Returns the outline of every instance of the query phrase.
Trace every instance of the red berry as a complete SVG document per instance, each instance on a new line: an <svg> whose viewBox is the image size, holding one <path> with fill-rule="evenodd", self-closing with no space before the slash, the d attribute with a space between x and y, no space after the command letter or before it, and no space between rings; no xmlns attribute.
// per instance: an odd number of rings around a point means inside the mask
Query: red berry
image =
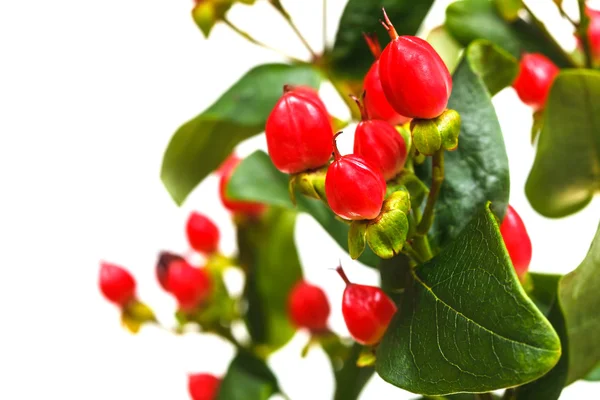
<svg viewBox="0 0 600 400"><path fill-rule="evenodd" d="M218 391L221 380L213 375L205 373L201 373L199 374L193 374L188 376L188 390L192 400L213 400L217 398Z"/></svg>
<svg viewBox="0 0 600 400"><path fill-rule="evenodd" d="M532 256L532 243L522 220L515 210L509 204L504 219L500 226L500 231L512 262L516 272L521 280L528 270Z"/></svg>
<svg viewBox="0 0 600 400"><path fill-rule="evenodd" d="M592 53L592 57L596 63L597 62L600 61L600 10L596 10L586 7L586 12L590 19L588 27L588 38L590 45Z"/></svg>
<svg viewBox="0 0 600 400"><path fill-rule="evenodd" d="M325 183L325 189L328 203L333 212L343 218L350 220L373 219L379 216L386 190L386 182L379 168L370 164L361 156L352 154L344 156L340 155L335 142L338 133L333 138L335 159L328 168Z"/></svg>
<svg viewBox="0 0 600 400"><path fill-rule="evenodd" d="M452 89L452 79L446 66L438 54L428 42L413 36L398 36L386 14L386 26L392 40L386 47L379 60L379 75L385 96L395 111L404 116L413 118L430 119L439 116L446 108Z"/></svg>
<svg viewBox="0 0 600 400"><path fill-rule="evenodd" d="M288 87L268 117L265 130L269 154L273 163L280 171L291 174L321 167L327 163L332 153L332 131L329 116L325 110L322 102L315 102L312 96L306 94L306 90L298 91Z"/></svg>
<svg viewBox="0 0 600 400"><path fill-rule="evenodd" d="M397 113L388 101L383 90L379 74L379 60L376 60L365 77L364 82L364 90L366 94L364 100L365 106L370 116L374 119L382 120L394 125L401 125L411 120L411 118L406 117Z"/></svg>
<svg viewBox="0 0 600 400"><path fill-rule="evenodd" d="M359 343L366 345L372 345L378 343L383 336L393 316L397 310L395 303L378 287L354 284L350 282L340 266L336 269L346 284L343 296L342 307L342 312L348 329L353 338Z"/></svg>
<svg viewBox="0 0 600 400"><path fill-rule="evenodd" d="M195 250L202 253L210 254L216 251L218 247L220 235L218 227L206 216L197 212L192 212L189 216L186 226L187 239L191 247Z"/></svg>
<svg viewBox="0 0 600 400"><path fill-rule="evenodd" d="M159 254L155 269L156 273L157 279L161 287L166 291L168 291L166 284L167 276L168 269L172 262L177 261L185 261L185 259L177 254L165 251L161 251Z"/></svg>
<svg viewBox="0 0 600 400"><path fill-rule="evenodd" d="M324 103L319 96L317 90L311 87L307 86L299 86L285 85L283 90L287 92L292 91L296 94L304 96L309 100L314 102L317 105L328 115L329 115L326 107Z"/></svg>
<svg viewBox="0 0 600 400"><path fill-rule="evenodd" d="M305 328L316 332L325 330L327 326L327 322L330 312L330 306L327 298L323 290L317 286L311 285L303 281L295 285L289 296L288 305L290 316L295 325L299 327Z"/></svg>
<svg viewBox="0 0 600 400"><path fill-rule="evenodd" d="M119 305L123 306L135 298L136 282L132 275L125 269L117 265L105 262L101 262L99 281L100 290L107 300Z"/></svg>
<svg viewBox="0 0 600 400"><path fill-rule="evenodd" d="M170 263L167 273L166 286L167 290L175 296L179 304L179 308L184 311L191 311L207 299L210 294L211 288L211 279L205 268L195 268L185 261L174 261Z"/></svg>
<svg viewBox="0 0 600 400"><path fill-rule="evenodd" d="M264 204L253 202L237 200L233 200L227 197L226 190L227 185L234 171L234 170L241 161L237 156L231 155L221 166L219 169L220 179L220 197L224 207L234 213L244 214L250 216L256 216L261 214L266 208Z"/></svg>
<svg viewBox="0 0 600 400"><path fill-rule="evenodd" d="M392 125L382 120L373 119L369 120L367 113L355 97L364 118L356 127L354 145L354 154L361 156L370 164L379 168L382 173L385 180L389 180L395 176L403 169L407 156L407 149L404 139L398 131Z"/></svg>
<svg viewBox="0 0 600 400"><path fill-rule="evenodd" d="M520 62L520 70L518 75L513 84L515 90L522 101L536 110L543 109L552 84L560 69L547 58L541 54L535 53L531 54L524 54Z"/></svg>

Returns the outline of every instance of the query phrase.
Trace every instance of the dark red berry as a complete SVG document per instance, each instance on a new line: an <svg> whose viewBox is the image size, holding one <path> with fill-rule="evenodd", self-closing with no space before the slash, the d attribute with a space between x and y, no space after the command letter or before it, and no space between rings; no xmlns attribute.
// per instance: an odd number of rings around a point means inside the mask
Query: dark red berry
<svg viewBox="0 0 600 400"><path fill-rule="evenodd" d="M395 111L404 116L408 117L426 119L436 118L446 109L452 89L452 79L448 70L442 59L429 43L419 38L412 36L399 36L385 14L385 26L389 33L392 40L385 48L379 60L379 75L385 96Z"/></svg>
<svg viewBox="0 0 600 400"><path fill-rule="evenodd" d="M323 290L316 286L307 283L302 281L297 283L290 293L288 303L288 307L290 316L295 325L302 328L306 328L314 332L324 331L327 327L327 322L330 312L330 306L327 298Z"/></svg>
<svg viewBox="0 0 600 400"><path fill-rule="evenodd" d="M379 215L386 190L386 182L379 168L368 163L363 157L354 154L341 156L334 142L339 133L334 136L333 142L335 159L328 168L326 176L325 189L328 203L333 212L343 218L351 220L374 219Z"/></svg>
<svg viewBox="0 0 600 400"><path fill-rule="evenodd" d="M539 110L543 109L553 81L560 71L558 67L551 62L548 58L541 54L535 53L530 54L524 54L520 62L520 70L518 75L513 84L513 86L521 100L535 110Z"/></svg>
<svg viewBox="0 0 600 400"><path fill-rule="evenodd" d="M234 170L241 161L238 157L233 154L219 167L220 180L219 184L220 190L220 197L224 207L232 212L252 216L258 216L267 208L264 204L253 202L237 200L233 200L227 197L226 192L227 185L230 179L233 174Z"/></svg>
<svg viewBox="0 0 600 400"><path fill-rule="evenodd" d="M201 373L199 374L193 374L188 376L188 390L192 400L215 400L217 397L219 387L221 380L213 375L205 373Z"/></svg>
<svg viewBox="0 0 600 400"><path fill-rule="evenodd" d="M184 311L192 311L209 297L211 290L211 278L205 268L195 268L185 261L172 261L169 266L167 272L166 287L168 292L172 293L179 303L179 308Z"/></svg>
<svg viewBox="0 0 600 400"><path fill-rule="evenodd" d="M220 235L218 227L206 216L197 212L191 212L188 218L186 226L186 231L188 242L193 249L201 253L210 254L216 251L218 247Z"/></svg>
<svg viewBox="0 0 600 400"><path fill-rule="evenodd" d="M372 345L378 343L383 336L393 316L397 310L395 303L378 287L354 284L349 281L340 265L336 270L340 275L346 284L343 296L342 307L342 312L348 329L355 341L364 345Z"/></svg>
<svg viewBox="0 0 600 400"><path fill-rule="evenodd" d="M170 265L173 261L185 261L185 259L177 254L165 251L161 251L159 254L155 269L156 273L157 279L161 287L166 291L168 291L166 284L167 277L167 273Z"/></svg>
<svg viewBox="0 0 600 400"><path fill-rule="evenodd" d="M362 113L363 119L356 127L354 143L354 154L362 157L370 164L379 168L382 173L385 180L389 180L395 176L403 169L407 156L407 149L404 139L394 126L382 120L372 119L368 119L368 114L355 97Z"/></svg>
<svg viewBox="0 0 600 400"><path fill-rule="evenodd" d="M99 286L102 293L106 299L121 306L125 305L135 298L136 282L132 275L125 269L117 265L105 262L101 262L99 278Z"/></svg>
<svg viewBox="0 0 600 400"><path fill-rule="evenodd" d="M274 165L282 172L292 174L320 167L327 163L332 153L332 132L330 120L322 102L316 102L311 96L307 95L306 90L301 91L293 90L288 87L268 117L265 130L269 154Z"/></svg>
<svg viewBox="0 0 600 400"><path fill-rule="evenodd" d="M527 272L532 258L532 243L522 220L516 211L509 205L504 218L500 226L500 231L512 262L516 272L521 280Z"/></svg>
<svg viewBox="0 0 600 400"><path fill-rule="evenodd" d="M372 119L381 120L385 121L393 125L400 125L410 121L410 118L406 117L397 113L389 103L383 91L379 74L379 58L381 54L381 49L376 35L364 35L367 42L376 60L371 67L365 77L363 84L363 88L366 94L364 101L364 106Z"/></svg>

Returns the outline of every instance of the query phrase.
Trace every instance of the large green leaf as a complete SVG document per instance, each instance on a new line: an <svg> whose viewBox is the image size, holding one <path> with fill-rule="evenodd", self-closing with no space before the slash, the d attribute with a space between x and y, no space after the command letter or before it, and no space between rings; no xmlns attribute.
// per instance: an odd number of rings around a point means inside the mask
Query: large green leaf
<svg viewBox="0 0 600 400"><path fill-rule="evenodd" d="M561 73L554 82L545 108L543 127L539 137L536 157L526 185L526 194L535 210L547 217L563 217L584 208L600 188L600 101L600 72L588 70L569 70Z"/></svg>
<svg viewBox="0 0 600 400"><path fill-rule="evenodd" d="M349 0L345 8L341 18L335 42L331 55L334 71L337 75L355 78L362 80L374 60L362 35L364 33L376 33L383 46L390 40L387 32L381 25L380 21L383 17L382 8L383 6L399 35L415 35L434 0L421 0L417 2L410 0Z"/></svg>
<svg viewBox="0 0 600 400"><path fill-rule="evenodd" d="M510 22L505 21L499 14L492 0L463 0L452 3L446 10L446 21L445 25L449 32L466 47L472 41L478 39L486 39L503 48L514 56L519 57L524 52L539 52L545 54L561 67L573 66L571 61L554 41L550 40L544 32L543 28L520 19Z"/></svg>
<svg viewBox="0 0 600 400"><path fill-rule="evenodd" d="M238 224L238 238L239 258L242 266L246 271L246 283L245 294L248 304L246 320L249 331L254 343L260 346L261 351L267 354L283 346L291 339L295 332L295 328L289 320L287 308L289 294L293 286L302 279L302 271L294 240L294 232L296 217L296 213L287 209L277 208L271 208L267 214L259 221L248 220Z"/></svg>
<svg viewBox="0 0 600 400"><path fill-rule="evenodd" d="M271 396L279 391L277 379L264 362L245 351L240 351L231 363L227 372L220 385L217 400L268 400Z"/></svg>
<svg viewBox="0 0 600 400"><path fill-rule="evenodd" d="M525 287L528 287L527 292L528 296L531 298L538 308L544 315L548 315L556 299L557 294L558 284L563 275L539 273L528 273Z"/></svg>
<svg viewBox="0 0 600 400"><path fill-rule="evenodd" d="M290 199L288 189L288 175L282 173L274 167L268 155L261 151L257 151L244 159L228 183L228 195L237 199L258 201L267 204L305 212L311 215L335 240L342 247L348 251L348 237L349 225L337 219L328 207L319 201L300 196L297 197L297 204L295 208ZM369 249L358 259L366 265L377 266L379 259Z"/></svg>
<svg viewBox="0 0 600 400"><path fill-rule="evenodd" d="M543 375L555 365L561 354L559 338L549 323L525 294L515 273L501 237L495 217L486 207L470 222L457 239L436 257L412 272L414 283L406 291L401 308L392 321L377 351L377 371L384 380L409 391L429 395L441 395L459 392L484 392L526 383Z"/></svg>
<svg viewBox="0 0 600 400"><path fill-rule="evenodd" d="M558 293L566 324L569 341L569 355L567 384L583 378L595 368L600 362L600 319L599 315L600 305L600 227L599 227L586 258L574 271L564 276L560 281Z"/></svg>
<svg viewBox="0 0 600 400"><path fill-rule="evenodd" d="M335 382L335 390L333 400L356 400L359 396L362 390L375 371L373 367L358 367L357 362L364 347L356 343L350 347L342 343L337 336L332 336L321 341L322 346L330 361L334 372Z"/></svg>
<svg viewBox="0 0 600 400"><path fill-rule="evenodd" d="M501 130L487 87L486 82L496 90L512 82L511 74L505 70L513 70L514 59L508 58L506 54L488 42L477 41L466 50L464 57L453 76L453 89L448 107L457 110L461 117L461 128L458 147L456 151L445 153L445 178L437 204L434 224L430 233L434 244L442 248L454 239L478 211L482 209L488 201L492 202L493 210L499 218L503 217L509 197L509 177L508 162ZM424 182L431 182L431 162L426 162L417 168L417 173ZM497 69L495 78L488 72L492 69L485 66L502 60L503 70Z"/></svg>
<svg viewBox="0 0 600 400"><path fill-rule="evenodd" d="M205 111L179 128L172 138L164 154L161 172L161 179L176 203L181 204L193 189L210 173L217 168L239 142L259 133L264 130L266 119L282 92L283 84L300 84L318 87L320 80L319 72L311 66L303 65L265 64L252 69Z"/></svg>

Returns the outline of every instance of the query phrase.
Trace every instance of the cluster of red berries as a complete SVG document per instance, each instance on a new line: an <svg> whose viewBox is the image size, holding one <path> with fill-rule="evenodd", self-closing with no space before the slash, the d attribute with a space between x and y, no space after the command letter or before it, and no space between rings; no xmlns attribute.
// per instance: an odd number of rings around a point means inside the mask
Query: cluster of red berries
<svg viewBox="0 0 600 400"><path fill-rule="evenodd" d="M360 105L362 120L356 128L353 154L341 156L337 149L329 115L324 104L312 88L285 86L283 95L273 109L267 121L265 129L269 154L275 166L284 173L295 174L325 166L333 153L334 159L328 168L325 181L325 192L329 206L337 215L348 220L375 219L380 213L386 190L386 182L402 171L407 157L407 149L405 141L394 125L408 122L412 118L429 119L438 117L446 108L452 87L452 80L447 68L435 50L425 41L416 37L398 35L386 15L384 24L392 40L381 53L378 42L367 36L367 41L376 58L364 80L364 104Z"/></svg>

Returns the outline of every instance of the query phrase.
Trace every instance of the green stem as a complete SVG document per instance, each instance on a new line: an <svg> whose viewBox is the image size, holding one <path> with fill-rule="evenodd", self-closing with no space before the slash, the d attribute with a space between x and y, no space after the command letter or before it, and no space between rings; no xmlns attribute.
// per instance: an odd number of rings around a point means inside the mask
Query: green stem
<svg viewBox="0 0 600 400"><path fill-rule="evenodd" d="M564 9L561 3L554 2L556 5L562 17L566 19L576 28L578 28L579 24L579 23L573 20Z"/></svg>
<svg viewBox="0 0 600 400"><path fill-rule="evenodd" d="M418 265L423 263L424 261L420 253L415 250L409 243L405 243L402 252L403 252L414 260Z"/></svg>
<svg viewBox="0 0 600 400"><path fill-rule="evenodd" d="M223 17L222 21L229 27L238 34L247 40L256 45L269 50L273 51L290 60L299 63L305 63L305 61L293 56L287 54L277 49L258 40L253 37L248 33L239 28L234 24L226 17Z"/></svg>
<svg viewBox="0 0 600 400"><path fill-rule="evenodd" d="M312 48L293 21L289 13L285 9L279 0L270 0L269 2L280 14L286 21L291 28L304 45L311 55L313 59L318 59L318 55L316 53Z"/></svg>
<svg viewBox="0 0 600 400"><path fill-rule="evenodd" d="M429 241L426 235L418 235L414 237L413 244L414 248L419 254L424 262L425 262L433 258L433 255L430 246Z"/></svg>
<svg viewBox="0 0 600 400"><path fill-rule="evenodd" d="M568 54L549 32L542 21L540 21L537 17L527 5L523 1L523 6L525 10L526 10L535 26L541 31L548 40L550 44L554 47L556 51L560 52L565 60L568 62L571 67L578 67L578 65L573 59L570 54Z"/></svg>
<svg viewBox="0 0 600 400"><path fill-rule="evenodd" d="M585 56L585 64L586 68L592 68L593 60L591 46L588 35L588 29L590 20L586 12L585 0L578 0L579 9L580 17L580 22L577 28L579 37L582 43Z"/></svg>
<svg viewBox="0 0 600 400"><path fill-rule="evenodd" d="M432 156L432 183L423 216L417 228L417 234L422 236L427 234L432 225L434 217L434 212L435 204L439 195L442 184L444 180L444 149L440 149Z"/></svg>

